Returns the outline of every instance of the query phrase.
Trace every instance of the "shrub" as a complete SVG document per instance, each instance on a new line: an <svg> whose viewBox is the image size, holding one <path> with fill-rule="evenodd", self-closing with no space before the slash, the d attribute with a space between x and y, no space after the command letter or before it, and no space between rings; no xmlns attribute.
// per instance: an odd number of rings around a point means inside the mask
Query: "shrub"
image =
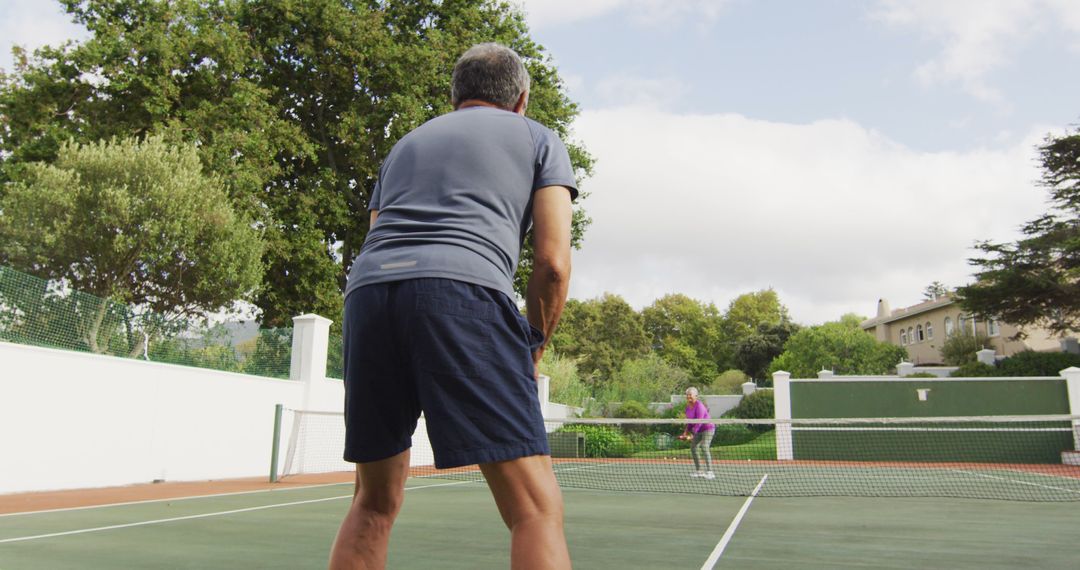
<svg viewBox="0 0 1080 570"><path fill-rule="evenodd" d="M738 445L749 442L758 437L758 433L745 425L732 425L717 425L714 434L712 442L712 447L719 446Z"/></svg>
<svg viewBox="0 0 1080 570"><path fill-rule="evenodd" d="M740 370L732 369L724 372L715 378L709 386L708 393L719 394L740 394L742 389L742 384L750 380L748 376Z"/></svg>
<svg viewBox="0 0 1080 570"><path fill-rule="evenodd" d="M960 366L972 362L976 362L977 357L976 352L985 348L991 348L991 342L989 338L981 334L973 335L966 332L949 336L944 343L940 351L945 364L951 366Z"/></svg>
<svg viewBox="0 0 1080 570"><path fill-rule="evenodd" d="M773 390L757 390L751 394L744 396L736 407L726 412L723 416L743 419L770 419L775 417ZM772 429L772 425L755 425L748 428L754 431L767 431Z"/></svg>
<svg viewBox="0 0 1080 570"><path fill-rule="evenodd" d="M687 371L671 364L653 353L644 357L625 361L613 377L609 386L611 391L610 396L614 401L626 401L633 400L646 402L667 401L671 394L679 392L690 384L690 376Z"/></svg>
<svg viewBox="0 0 1080 570"><path fill-rule="evenodd" d="M656 416L649 410L645 404L637 401L628 401L622 403L618 409L614 412L613 417L618 418L636 419L651 418Z"/></svg>
<svg viewBox="0 0 1080 570"><path fill-rule="evenodd" d="M539 365L539 372L550 377L549 392L549 399L553 402L575 406L586 406L586 402L591 395L589 387L584 384L580 378L577 363L574 359L562 356L550 351L545 353Z"/></svg>
<svg viewBox="0 0 1080 570"><path fill-rule="evenodd" d="M656 425L651 429L652 433L666 433L672 436L678 436L683 432L684 424L674 423L665 423ZM655 416L661 419L671 419L669 420L681 419L685 417L684 408L678 404L664 410Z"/></svg>
<svg viewBox="0 0 1080 570"><path fill-rule="evenodd" d="M1080 367L1080 355L1070 353L1054 352L1045 352L1023 351L1003 360L998 363L998 374L1002 376L1058 376L1061 370L1070 367Z"/></svg>
<svg viewBox="0 0 1080 570"><path fill-rule="evenodd" d="M613 413L613 417L618 418L635 419L652 418L656 416L649 410L645 404L635 401L623 402ZM630 426L623 426L623 430L627 435L634 434L644 434L650 432L652 426L646 425L632 425Z"/></svg>
<svg viewBox="0 0 1080 570"><path fill-rule="evenodd" d="M904 376L904 378L937 378L938 376L934 374L927 372L917 372L919 373L914 373Z"/></svg>
<svg viewBox="0 0 1080 570"><path fill-rule="evenodd" d="M962 365L949 376L954 377L988 377L999 376L1000 373L997 367L976 361L972 361Z"/></svg>
<svg viewBox="0 0 1080 570"><path fill-rule="evenodd" d="M576 432L585 434L585 448L586 457L598 458L609 457L623 457L628 451L628 442L619 429L613 426L603 425L569 424L558 430L564 432Z"/></svg>

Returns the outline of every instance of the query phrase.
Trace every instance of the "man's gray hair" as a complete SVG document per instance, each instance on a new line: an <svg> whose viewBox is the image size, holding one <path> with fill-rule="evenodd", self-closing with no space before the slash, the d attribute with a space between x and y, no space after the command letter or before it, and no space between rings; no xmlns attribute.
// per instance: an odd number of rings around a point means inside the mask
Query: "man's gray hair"
<svg viewBox="0 0 1080 570"><path fill-rule="evenodd" d="M698 396L699 394L698 389L694 387L691 387L687 388L686 393L688 395Z"/></svg>
<svg viewBox="0 0 1080 570"><path fill-rule="evenodd" d="M513 110L521 94L529 91L530 77L520 57L512 50L497 43L485 43L475 45L464 53L458 60L453 70L452 81L451 103L455 109L464 101L474 99L485 101L507 110Z"/></svg>

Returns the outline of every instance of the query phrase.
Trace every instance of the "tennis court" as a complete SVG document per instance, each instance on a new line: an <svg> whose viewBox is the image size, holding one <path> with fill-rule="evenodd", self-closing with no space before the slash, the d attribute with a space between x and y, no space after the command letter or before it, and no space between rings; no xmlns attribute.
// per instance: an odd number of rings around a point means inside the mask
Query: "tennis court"
<svg viewBox="0 0 1080 570"><path fill-rule="evenodd" d="M865 479L866 471L758 462L743 464L718 462L715 480L690 479L688 465L669 463L558 461L556 468L564 486L568 542L576 568L1074 568L1080 519L1076 514L1080 478L1026 472L941 469L939 488L970 489L972 496L1010 492L1009 486L1046 493L1048 502L931 497L768 497L770 489L805 478L846 477L833 483L837 489L859 483L878 490L888 480L913 482L909 472L879 468ZM265 490L28 513L0 515L0 568L324 568L331 540L351 497L351 483L280 486ZM391 543L390 568L508 568L508 536L484 483L459 473L410 478L406 501ZM633 491L634 479L663 483L669 477L684 493ZM575 487L573 477L588 471L591 484L608 480L613 490ZM721 488L748 496L713 495L710 486Z"/></svg>

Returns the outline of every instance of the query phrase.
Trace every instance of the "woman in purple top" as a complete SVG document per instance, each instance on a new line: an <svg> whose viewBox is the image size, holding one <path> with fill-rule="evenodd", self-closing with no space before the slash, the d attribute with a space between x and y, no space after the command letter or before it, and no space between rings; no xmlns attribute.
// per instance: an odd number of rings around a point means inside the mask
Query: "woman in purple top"
<svg viewBox="0 0 1080 570"><path fill-rule="evenodd" d="M680 438L691 441L691 453L695 467L695 471L690 477L700 477L713 480L715 476L711 468L711 457L710 446L714 435L715 425L711 423L696 423L694 424L687 424L686 429ZM686 390L687 406L685 410L687 419L710 419L708 408L699 399L699 394L697 388L691 387ZM702 451L704 455L705 471L702 471L698 453Z"/></svg>

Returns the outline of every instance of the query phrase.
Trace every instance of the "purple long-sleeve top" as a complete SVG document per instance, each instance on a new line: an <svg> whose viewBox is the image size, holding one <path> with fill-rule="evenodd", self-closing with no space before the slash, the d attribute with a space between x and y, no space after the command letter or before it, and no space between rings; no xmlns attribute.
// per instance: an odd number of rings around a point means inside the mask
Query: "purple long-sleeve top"
<svg viewBox="0 0 1080 570"><path fill-rule="evenodd" d="M710 417L709 412L705 405L699 399L692 404L688 404L685 410L687 419L707 419ZM702 431L715 430L715 425L711 423L699 423L697 424L690 424L688 427L690 432L695 433Z"/></svg>

